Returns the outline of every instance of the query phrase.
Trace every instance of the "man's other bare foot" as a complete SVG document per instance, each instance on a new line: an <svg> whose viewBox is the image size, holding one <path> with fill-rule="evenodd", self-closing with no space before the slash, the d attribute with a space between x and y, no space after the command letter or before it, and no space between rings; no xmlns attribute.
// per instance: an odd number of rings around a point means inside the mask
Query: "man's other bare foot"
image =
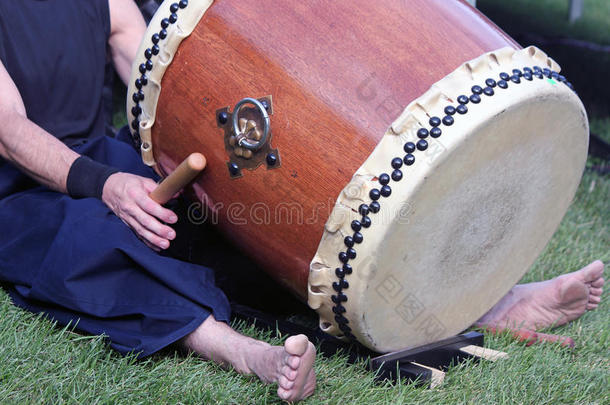
<svg viewBox="0 0 610 405"><path fill-rule="evenodd" d="M604 264L600 261L595 261L582 269L572 273L562 275L548 281L517 285L497 304L477 322L477 326L504 328L522 328L535 330L555 326L560 326L578 318L588 310L596 309L600 302L604 281L603 277Z"/></svg>
<svg viewBox="0 0 610 405"><path fill-rule="evenodd" d="M264 381L272 383L277 381L278 385L277 393L280 398L287 401L295 401L308 397L313 393L316 381L313 366L316 354L314 345L303 335L288 337L283 347L270 346L262 356L252 356L250 369Z"/></svg>
<svg viewBox="0 0 610 405"><path fill-rule="evenodd" d="M222 365L231 365L238 372L244 374L255 373L264 383L278 383L277 393L280 398L287 401L296 401L306 398L314 392L316 379L313 367L316 355L315 348L305 335L292 336L288 338L283 346L272 346L264 342L241 335L222 322L217 321L211 316L192 333L183 339L183 343L188 349L196 352L206 359L212 360Z"/></svg>

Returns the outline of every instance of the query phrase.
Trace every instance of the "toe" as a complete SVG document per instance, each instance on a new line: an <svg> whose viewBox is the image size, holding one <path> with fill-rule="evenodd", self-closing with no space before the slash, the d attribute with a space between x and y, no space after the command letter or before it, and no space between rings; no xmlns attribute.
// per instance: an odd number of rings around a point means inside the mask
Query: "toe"
<svg viewBox="0 0 610 405"><path fill-rule="evenodd" d="M589 304L599 304L601 300L601 296L591 295L589 297Z"/></svg>
<svg viewBox="0 0 610 405"><path fill-rule="evenodd" d="M315 386L315 373L313 370L313 364L315 360L315 348L304 335L298 335L287 339L284 346L286 355L282 369L282 374L278 380L279 385L278 390L278 394L281 399L288 401L298 400L304 398L312 393Z"/></svg>
<svg viewBox="0 0 610 405"><path fill-rule="evenodd" d="M604 264L600 260L596 260L585 267L581 270L586 282L592 282L602 277L603 272L604 268Z"/></svg>
<svg viewBox="0 0 610 405"><path fill-rule="evenodd" d="M297 376L297 370L292 368L287 365L286 364L283 368L282 366L281 374L284 375L287 379L291 380L295 380Z"/></svg>
<svg viewBox="0 0 610 405"><path fill-rule="evenodd" d="M603 287L603 286L605 282L604 278L601 277L591 282L590 284L592 287L599 288Z"/></svg>
<svg viewBox="0 0 610 405"><path fill-rule="evenodd" d="M298 369L299 365L300 365L301 357L292 355L294 356L288 356L286 360L286 365L293 369L294 370Z"/></svg>
<svg viewBox="0 0 610 405"><path fill-rule="evenodd" d="M289 390L286 390L280 387L278 387L277 393L280 398L284 400L288 400L290 398L290 394L291 394Z"/></svg>
<svg viewBox="0 0 610 405"><path fill-rule="evenodd" d="M591 310L595 310L598 306L598 304L588 303L586 306L586 310L590 311Z"/></svg>
<svg viewBox="0 0 610 405"><path fill-rule="evenodd" d="M278 382L279 386L285 390L289 390L293 388L294 386L294 381L289 380L286 376L282 375L278 380Z"/></svg>
<svg viewBox="0 0 610 405"><path fill-rule="evenodd" d="M604 289L600 288L591 287L589 290L590 297L593 296L601 296L603 290Z"/></svg>
<svg viewBox="0 0 610 405"><path fill-rule="evenodd" d="M301 335L292 336L287 339L284 345L286 352L292 355L299 356L304 354L308 346L309 341L306 336L301 334Z"/></svg>

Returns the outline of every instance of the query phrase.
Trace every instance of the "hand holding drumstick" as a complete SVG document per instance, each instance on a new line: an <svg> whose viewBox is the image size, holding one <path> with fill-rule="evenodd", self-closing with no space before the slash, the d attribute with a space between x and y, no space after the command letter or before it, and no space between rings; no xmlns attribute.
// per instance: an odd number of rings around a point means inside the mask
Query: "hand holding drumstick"
<svg viewBox="0 0 610 405"><path fill-rule="evenodd" d="M136 233L136 235L150 247L157 251L168 248L171 240L175 239L176 235L174 230L166 224L176 223L178 219L175 213L161 205L168 201L194 178L206 165L205 157L199 153L194 153L185 159L172 174L159 185L151 179L128 173L119 172L110 176L105 184L102 199L115 214Z"/></svg>
<svg viewBox="0 0 610 405"><path fill-rule="evenodd" d="M165 178L157 188L150 193L150 198L160 204L164 204L193 180L206 166L206 158L200 153L192 153L167 177Z"/></svg>

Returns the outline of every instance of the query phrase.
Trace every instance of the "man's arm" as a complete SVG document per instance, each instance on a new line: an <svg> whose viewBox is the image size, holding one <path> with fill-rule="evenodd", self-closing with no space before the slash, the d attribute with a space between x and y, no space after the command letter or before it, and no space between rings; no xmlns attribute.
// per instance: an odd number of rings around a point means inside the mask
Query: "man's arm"
<svg viewBox="0 0 610 405"><path fill-rule="evenodd" d="M26 110L19 92L2 63L0 61L0 123L0 155L10 161L26 173L42 184L54 190L65 193L67 176L71 165L79 156L60 141L26 118Z"/></svg>
<svg viewBox="0 0 610 405"><path fill-rule="evenodd" d="M27 119L26 110L18 90L1 62L0 63L0 120L3 124L0 128L0 154L43 185L60 192L66 193L66 181L69 170L72 164L79 156L55 137ZM146 27L140 11L132 0L109 0L111 23L111 33L109 41L115 66L124 83L129 80L132 62L135 58L137 50Z"/></svg>
<svg viewBox="0 0 610 405"><path fill-rule="evenodd" d="M127 85L130 77L132 64L135 59L138 48L141 42L146 29L146 25L141 13L133 0L109 0L111 27L111 32L109 40L113 62L116 70L124 83Z"/></svg>
<svg viewBox="0 0 610 405"><path fill-rule="evenodd" d="M53 136L28 119L21 95L1 61L0 64L0 135L0 155L14 164L27 174L49 188L63 193L67 192L67 179L70 168L79 155ZM136 231L140 238L156 249L166 249L169 245L169 240L175 239L175 232L169 227L160 223L158 219L170 224L177 221L176 215L150 199L148 195L156 186L153 180L121 172L110 175L104 186L102 199L118 217Z"/></svg>

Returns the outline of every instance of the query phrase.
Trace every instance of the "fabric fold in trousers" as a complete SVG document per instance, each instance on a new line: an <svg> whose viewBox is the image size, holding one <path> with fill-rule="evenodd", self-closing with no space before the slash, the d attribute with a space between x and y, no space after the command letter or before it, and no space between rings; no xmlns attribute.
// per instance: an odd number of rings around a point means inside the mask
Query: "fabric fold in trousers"
<svg viewBox="0 0 610 405"><path fill-rule="evenodd" d="M66 195L54 192L33 182L6 161L0 164L0 276L15 304L36 313L42 312L60 324L77 323L77 330L91 334L107 336L112 347L122 353L134 352L146 357L194 331L212 313L217 320L227 322L230 317L230 306L223 292L216 287L213 270L206 267L181 261L158 254L148 247L101 201L93 198L75 200ZM97 161L117 167L122 171L154 178L153 171L142 164L137 152L127 143L113 138L101 137L76 146L74 150Z"/></svg>

